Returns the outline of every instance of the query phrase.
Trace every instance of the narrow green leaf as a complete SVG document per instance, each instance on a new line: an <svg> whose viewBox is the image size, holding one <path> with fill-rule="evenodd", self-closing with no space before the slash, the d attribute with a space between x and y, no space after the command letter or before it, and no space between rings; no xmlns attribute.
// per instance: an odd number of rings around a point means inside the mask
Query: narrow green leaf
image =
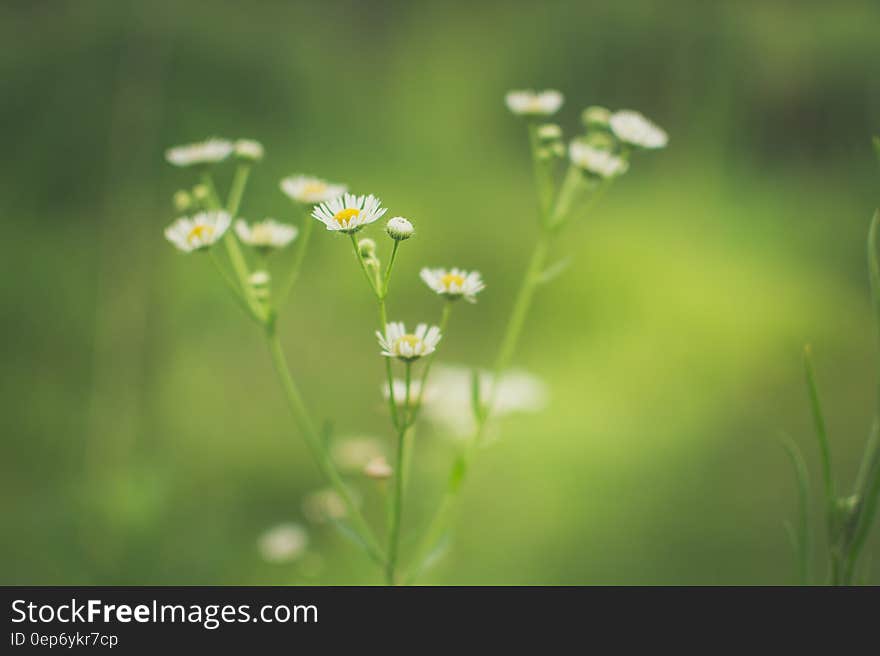
<svg viewBox="0 0 880 656"><path fill-rule="evenodd" d="M802 584L807 585L811 584L811 563L812 555L811 542L812 532L810 524L809 489L808 469L803 454L795 442L786 435L781 435L780 440L792 463L796 476L798 491L798 513L797 530L795 530L791 523L786 521L785 525L797 557L799 566L800 577Z"/></svg>
<svg viewBox="0 0 880 656"><path fill-rule="evenodd" d="M880 136L874 136L872 139L873 144L875 153L877 156L879 161L880 159Z"/></svg>
<svg viewBox="0 0 880 656"><path fill-rule="evenodd" d="M807 345L804 349L804 363L805 375L817 439L819 443L823 478L826 500L826 510L829 527L834 526L837 514L836 501L832 471L832 464L830 446L828 440L826 426L822 410L812 359L811 347Z"/></svg>
<svg viewBox="0 0 880 656"><path fill-rule="evenodd" d="M459 488L467 472L467 460L464 454L461 454L455 461L450 472L448 483L448 489L453 492L456 492Z"/></svg>

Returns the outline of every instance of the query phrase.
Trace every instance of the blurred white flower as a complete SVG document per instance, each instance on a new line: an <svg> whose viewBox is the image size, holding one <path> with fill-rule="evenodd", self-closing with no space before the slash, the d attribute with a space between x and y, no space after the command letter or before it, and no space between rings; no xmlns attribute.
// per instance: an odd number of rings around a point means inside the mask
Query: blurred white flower
<svg viewBox="0 0 880 656"><path fill-rule="evenodd" d="M606 150L597 148L578 140L571 142L569 153L571 162L576 166L601 177L608 178L621 175L628 170L628 164L626 160Z"/></svg>
<svg viewBox="0 0 880 656"><path fill-rule="evenodd" d="M371 437L351 437L334 442L331 448L331 457L339 469L343 471L360 471L371 460L383 454L382 444L378 439Z"/></svg>
<svg viewBox="0 0 880 656"><path fill-rule="evenodd" d="M263 558L268 562L279 563L290 562L299 558L305 553L308 545L308 533L301 525L294 523L283 523L268 530L258 539L258 548Z"/></svg>
<svg viewBox="0 0 880 656"><path fill-rule="evenodd" d="M473 436L476 427L472 405L473 370L463 366L436 364L433 369L426 391L423 409L424 417L440 429L449 432L452 436L464 438ZM546 384L535 376L520 370L512 370L502 375L495 393L495 403L490 417L494 419L517 413L539 411L546 407L549 395ZM493 378L488 371L479 371L480 398L484 403L489 401Z"/></svg>
<svg viewBox="0 0 880 656"><path fill-rule="evenodd" d="M280 189L292 200L305 204L314 204L329 201L346 193L347 185L332 183L316 177L303 175L292 175L280 181Z"/></svg>
<svg viewBox="0 0 880 656"><path fill-rule="evenodd" d="M254 162L261 160L264 155L264 149L261 143L255 140L247 139L239 139L234 144L234 150L236 157Z"/></svg>
<svg viewBox="0 0 880 656"><path fill-rule="evenodd" d="M558 111L563 103L564 97L558 90L546 90L539 92L531 90L515 90L507 93L505 99L508 108L515 114L528 116L551 115Z"/></svg>
<svg viewBox="0 0 880 656"><path fill-rule="evenodd" d="M387 210L381 207L380 200L372 195L364 196L357 196L348 193L316 206L312 212L312 216L322 222L331 231L340 231L347 234L357 232L366 225L375 221L382 217Z"/></svg>
<svg viewBox="0 0 880 656"><path fill-rule="evenodd" d="M298 227L278 222L271 218L267 218L262 221L249 225L244 219L238 219L235 224L235 231L242 242L253 247L267 251L273 249L283 248L293 241L298 236Z"/></svg>
<svg viewBox="0 0 880 656"><path fill-rule="evenodd" d="M453 268L449 270L441 268L423 268L420 272L421 279L435 292L450 299L462 298L472 303L476 302L476 294L483 290L485 286L481 278L481 274L476 271L469 272L457 268Z"/></svg>
<svg viewBox="0 0 880 656"><path fill-rule="evenodd" d="M385 334L376 332L384 356L398 358L404 361L412 361L429 354L433 353L442 337L439 328L435 326L428 327L427 324L418 324L414 333L407 333L404 324L400 322L391 322L386 325Z"/></svg>
<svg viewBox="0 0 880 656"><path fill-rule="evenodd" d="M338 520L344 518L348 512L344 500L334 489L328 488L316 491L309 494L304 498L302 504L303 512L308 519L316 523L324 523L331 520Z"/></svg>
<svg viewBox="0 0 880 656"><path fill-rule="evenodd" d="M387 235L396 241L402 241L408 239L414 235L414 228L411 222L407 219L403 217L392 217L386 225L386 231Z"/></svg>
<svg viewBox="0 0 880 656"><path fill-rule="evenodd" d="M392 468L383 455L373 459L364 466L363 472L366 476L375 480L384 480L390 478L393 472Z"/></svg>
<svg viewBox="0 0 880 656"><path fill-rule="evenodd" d="M392 389L394 396L395 403L399 406L403 406L406 400L406 384L404 380L395 378L392 382ZM421 380L411 380L410 385L410 405L414 405L419 398L421 388ZM389 391L387 382L382 384L382 393L385 400L387 401L389 397ZM430 385L426 387L426 395L430 389Z"/></svg>
<svg viewBox="0 0 880 656"><path fill-rule="evenodd" d="M166 238L178 249L187 253L209 247L221 238L230 225L231 220L229 215L224 212L202 212L190 217L181 217L167 227L164 233Z"/></svg>
<svg viewBox="0 0 880 656"><path fill-rule="evenodd" d="M649 149L656 149L665 147L668 142L667 133L645 117L641 113L631 110L621 110L616 112L610 117L609 122L612 132L623 142L639 147Z"/></svg>
<svg viewBox="0 0 880 656"><path fill-rule="evenodd" d="M233 142L225 139L212 138L205 141L173 147L166 151L166 160L173 165L181 167L203 164L217 163L227 158L234 150Z"/></svg>

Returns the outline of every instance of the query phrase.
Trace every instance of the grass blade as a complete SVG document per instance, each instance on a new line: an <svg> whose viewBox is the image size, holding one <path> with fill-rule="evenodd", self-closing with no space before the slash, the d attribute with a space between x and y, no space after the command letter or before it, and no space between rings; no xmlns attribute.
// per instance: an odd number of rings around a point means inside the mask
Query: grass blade
<svg viewBox="0 0 880 656"><path fill-rule="evenodd" d="M781 435L780 440L792 463L796 476L798 491L798 513L797 530L787 521L786 527L798 560L801 584L810 586L812 577L811 570L812 551L811 544L812 531L810 524L809 491L809 480L806 462L801 451L795 442L786 435Z"/></svg>
<svg viewBox="0 0 880 656"><path fill-rule="evenodd" d="M816 435L820 449L820 457L822 465L822 471L829 525L833 522L836 515L836 501L832 471L831 453L827 435L827 431L818 391L812 359L812 351L808 344L804 349L804 366L809 398L815 427Z"/></svg>

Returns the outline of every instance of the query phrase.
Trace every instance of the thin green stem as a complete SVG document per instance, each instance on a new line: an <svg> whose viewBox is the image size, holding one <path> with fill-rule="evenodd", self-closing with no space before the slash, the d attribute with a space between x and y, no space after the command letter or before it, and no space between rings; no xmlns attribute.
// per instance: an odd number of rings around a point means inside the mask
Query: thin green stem
<svg viewBox="0 0 880 656"><path fill-rule="evenodd" d="M376 297L381 300L383 297L377 284L375 275L371 273L358 247L357 239L354 233L349 233L350 240L352 244L354 251L361 268L370 287Z"/></svg>
<svg viewBox="0 0 880 656"><path fill-rule="evenodd" d="M224 234L223 239L230 261L236 274L241 291L254 316L261 322L266 322L269 314L256 297L249 281L249 270L245 259L231 228ZM226 210L231 220L235 220L249 175L250 165L242 163L237 169L233 180L226 206ZM215 210L220 208L219 198L211 175L209 171L203 171L202 179L209 192L209 201Z"/></svg>
<svg viewBox="0 0 880 656"><path fill-rule="evenodd" d="M385 362L386 378L388 394L389 411L395 430L399 430L400 420L398 414L396 398L394 398L393 377L391 358L383 356ZM387 331L387 312L384 298L378 300L378 305L380 330L384 335Z"/></svg>
<svg viewBox="0 0 880 656"><path fill-rule="evenodd" d="M297 281L300 274L303 262L309 245L315 222L310 216L306 216L294 261L286 282L278 298L279 302L288 298Z"/></svg>
<svg viewBox="0 0 880 656"><path fill-rule="evenodd" d="M541 157L540 152L541 147L540 140L537 133L538 125L531 121L528 126L528 133L533 165L533 171L538 189L541 224L546 227L549 223L550 216L552 209L554 194L554 183L552 173L549 167L549 162Z"/></svg>
<svg viewBox="0 0 880 656"><path fill-rule="evenodd" d="M259 322L260 318L253 313L253 310L244 297L240 288L236 282L221 263L215 249L209 249L210 259L237 303L248 315Z"/></svg>
<svg viewBox="0 0 880 656"><path fill-rule="evenodd" d="M335 467L318 430L308 411L301 394L290 373L280 341L274 327L270 327L266 332L271 357L292 413L319 468L345 504L348 517L354 531L363 545L368 555L380 566L385 566L385 558L365 519L354 501L352 496Z"/></svg>
<svg viewBox="0 0 880 656"><path fill-rule="evenodd" d="M394 240L392 250L383 278L381 289L381 295L383 299L387 296L391 273L394 265L400 244L400 240Z"/></svg>
<svg viewBox="0 0 880 656"><path fill-rule="evenodd" d="M388 540L388 556L386 568L386 581L388 585L394 585L399 545L400 529L402 518L404 490L406 455L406 434L408 426L405 419L398 428L396 466L394 471L395 483L393 493ZM411 372L412 366L410 362L405 362L405 391L404 408L409 408L411 383Z"/></svg>

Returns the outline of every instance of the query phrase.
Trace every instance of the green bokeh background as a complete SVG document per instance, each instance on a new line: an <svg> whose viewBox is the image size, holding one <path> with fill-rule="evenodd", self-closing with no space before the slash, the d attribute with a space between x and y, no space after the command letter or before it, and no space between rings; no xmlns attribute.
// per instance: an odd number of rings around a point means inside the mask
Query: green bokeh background
<svg viewBox="0 0 880 656"><path fill-rule="evenodd" d="M3 230L0 584L219 584L378 583L367 561L329 528L314 527L308 567L271 565L260 560L255 541L263 530L281 521L302 521L301 498L322 483L288 414L259 333L232 303L206 261L174 252L161 235L174 215L169 197L193 179L162 160L165 147L213 135L256 137L268 147L245 198L242 215L302 222L278 190L278 179L292 172L313 172L380 196L392 213L412 217L419 234L400 253L390 315L411 321L435 317L439 306L417 278L423 264L480 268L489 286L476 306L457 307L441 360L489 365L537 229L524 127L502 105L509 87L556 87L567 95L559 120L571 134L586 104L639 108L669 131L669 150L640 157L590 218L571 227L555 251L573 259L568 272L541 290L514 361L547 380L553 396L547 411L505 422L502 439L482 455L468 483L453 548L424 582L453 584L778 584L795 582L795 564L781 523L797 512L793 473L776 436L788 431L818 471L799 359L803 343L812 342L831 432L836 472L849 486L872 418L877 356L866 278L865 238L880 186L868 137L880 131L879 5L875 2L350 2L154 2L7 2L0 6L0 120L5 156L0 159L0 208ZM365 433L390 438L378 391L382 370L374 337L374 307L344 240L316 230L300 284L282 315L282 339L316 416L331 418L340 434ZM417 471L404 522L410 535L435 504L455 450L449 441L425 434L417 441ZM876 533L865 552L880 556Z"/></svg>

